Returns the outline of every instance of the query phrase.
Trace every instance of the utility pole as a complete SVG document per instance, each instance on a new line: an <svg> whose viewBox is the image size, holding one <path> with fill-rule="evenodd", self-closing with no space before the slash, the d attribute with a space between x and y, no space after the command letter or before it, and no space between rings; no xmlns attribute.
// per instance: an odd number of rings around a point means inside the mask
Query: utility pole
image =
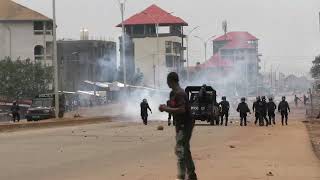
<svg viewBox="0 0 320 180"><path fill-rule="evenodd" d="M189 31L186 37L186 42L187 46L186 44L187 48L186 50L187 56L187 78L188 82L190 79L189 64L189 37L193 31L194 31L200 27L198 26L194 27L191 31Z"/></svg>
<svg viewBox="0 0 320 180"><path fill-rule="evenodd" d="M55 0L52 0L53 16L53 57L54 75L54 86L55 104L55 116L56 118L59 117L59 110L60 112L59 105L59 100L58 79L58 69L57 54L57 50L56 33L56 27L57 29L56 22L56 11Z"/></svg>
<svg viewBox="0 0 320 180"><path fill-rule="evenodd" d="M214 36L212 36L207 39L206 40L198 36L193 36L196 38L197 38L203 42L204 46L204 54L205 52L204 59L204 63L207 59L207 44L210 40L216 36L215 34Z"/></svg>
<svg viewBox="0 0 320 180"><path fill-rule="evenodd" d="M127 71L126 67L126 63L125 46L125 33L124 16L125 6L125 2L120 2L119 0L120 4L121 15L122 21L122 51L123 65L123 69L124 83L124 87L126 88L127 80L126 73L127 75L126 69Z"/></svg>

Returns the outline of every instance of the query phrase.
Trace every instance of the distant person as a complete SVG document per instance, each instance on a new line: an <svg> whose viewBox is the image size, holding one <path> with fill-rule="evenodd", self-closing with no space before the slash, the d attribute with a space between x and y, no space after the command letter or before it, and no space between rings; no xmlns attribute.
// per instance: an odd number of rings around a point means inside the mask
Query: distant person
<svg viewBox="0 0 320 180"><path fill-rule="evenodd" d="M279 104L278 107L278 111L281 113L282 125L284 125L284 118L285 120L285 124L288 125L288 110L290 113L290 108L285 96L284 97L283 95L282 100Z"/></svg>
<svg viewBox="0 0 320 180"><path fill-rule="evenodd" d="M14 122L18 121L19 123L20 119L20 108L16 101L14 101L12 106L11 109L11 110L13 121Z"/></svg>
<svg viewBox="0 0 320 180"><path fill-rule="evenodd" d="M309 99L304 93L303 100L305 106L306 104Z"/></svg>
<svg viewBox="0 0 320 180"><path fill-rule="evenodd" d="M147 125L148 121L148 109L151 113L152 115L152 111L148 104L147 99L143 99L143 100L140 105L141 111L141 117L143 121L144 125Z"/></svg>
<svg viewBox="0 0 320 180"><path fill-rule="evenodd" d="M177 179L180 180L188 179L189 180L197 180L197 176L195 172L195 167L190 149L190 140L192 136L192 133L194 125L194 121L191 116L191 110L187 95L184 90L180 87L178 74L174 72L170 72L167 77L167 82L168 86L172 89L171 94L172 92L172 108L165 105L159 105L159 111L173 114L173 118L176 122L176 143L175 152L177 156L178 162L177 164L178 168L178 172Z"/></svg>
<svg viewBox="0 0 320 180"><path fill-rule="evenodd" d="M294 100L296 108L298 105L298 101L302 101L301 100L298 96L297 98L297 95L295 95Z"/></svg>
<svg viewBox="0 0 320 180"><path fill-rule="evenodd" d="M237 108L237 112L241 113L240 114L240 126L247 126L247 113L250 113L251 114L250 110L246 102L245 103L245 98L243 98L245 97L241 98L241 104L240 102Z"/></svg>
<svg viewBox="0 0 320 180"><path fill-rule="evenodd" d="M259 122L260 116L260 112L258 104L262 101L261 100L260 96L258 96L257 95L256 100L253 104L252 110L253 110L254 113L255 111L255 122L253 123L257 124L258 120Z"/></svg>
<svg viewBox="0 0 320 180"><path fill-rule="evenodd" d="M277 107L275 103L273 102L273 98L271 97L270 96L269 101L267 104L268 113L269 121L269 125L272 125L272 122L274 126L276 124L275 121L275 111Z"/></svg>
<svg viewBox="0 0 320 180"><path fill-rule="evenodd" d="M199 108L198 106L200 114L204 113L202 112L202 108L204 105L204 111L208 110L206 109L207 105L206 106L207 96L207 89L206 91L207 87L206 84L203 84L199 91L198 98Z"/></svg>
<svg viewBox="0 0 320 180"><path fill-rule="evenodd" d="M220 108L220 114L221 120L220 125L223 125L223 122L225 116L225 126L229 125L228 124L228 120L229 114L230 105L225 96L224 97L223 95L222 100L219 104Z"/></svg>
<svg viewBox="0 0 320 180"><path fill-rule="evenodd" d="M262 96L261 112L262 120L261 125L264 126L264 120L266 124L267 127L269 124L269 122L267 116L267 110L268 112L266 98L265 96Z"/></svg>

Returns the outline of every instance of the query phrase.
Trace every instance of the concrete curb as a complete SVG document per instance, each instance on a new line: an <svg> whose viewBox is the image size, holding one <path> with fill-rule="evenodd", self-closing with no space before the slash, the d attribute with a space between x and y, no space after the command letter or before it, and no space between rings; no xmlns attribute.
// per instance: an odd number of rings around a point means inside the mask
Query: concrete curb
<svg viewBox="0 0 320 180"><path fill-rule="evenodd" d="M91 124L104 123L108 122L112 122L112 117L94 117L90 118L89 117L85 118L74 118L54 119L46 120L34 122L25 122L10 124L0 124L0 133L3 132L11 132L29 129L51 128L54 127L73 126Z"/></svg>

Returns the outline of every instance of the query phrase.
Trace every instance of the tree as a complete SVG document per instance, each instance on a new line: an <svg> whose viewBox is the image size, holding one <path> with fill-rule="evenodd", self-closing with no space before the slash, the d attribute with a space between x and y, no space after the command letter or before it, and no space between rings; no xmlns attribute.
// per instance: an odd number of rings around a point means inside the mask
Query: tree
<svg viewBox="0 0 320 180"><path fill-rule="evenodd" d="M19 60L15 61L11 61L8 57L0 62L0 96L5 97L9 99L28 98L32 98L37 95L43 93L49 93L49 85L53 82L52 80L53 68L44 66L39 63L30 63L26 61L21 61Z"/></svg>
<svg viewBox="0 0 320 180"><path fill-rule="evenodd" d="M320 55L314 58L316 59L312 62L313 64L313 65L311 69L311 74L313 78L320 78Z"/></svg>

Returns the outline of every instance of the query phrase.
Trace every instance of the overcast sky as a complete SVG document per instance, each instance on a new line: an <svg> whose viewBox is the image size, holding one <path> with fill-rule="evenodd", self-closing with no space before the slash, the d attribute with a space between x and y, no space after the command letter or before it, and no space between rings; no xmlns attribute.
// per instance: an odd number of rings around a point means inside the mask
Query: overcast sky
<svg viewBox="0 0 320 180"><path fill-rule="evenodd" d="M205 38L215 35L222 34L221 22L226 19L229 25L229 31L247 31L259 38L259 50L262 54L262 70L270 71L272 65L274 69L278 68L282 71L286 73L304 74L308 72L315 55L320 54L320 37L319 22L320 0L127 0L126 18L141 11L150 5L154 3L158 5L169 12L174 12L174 15L182 18L189 23L189 30L196 26L201 26L194 34ZM87 27L90 32L90 36L110 38L116 41L121 29L115 27L120 21L120 14L117 0L56 0L57 4L57 12L58 38L68 38L79 39L79 31L81 27ZM18 2L51 17L51 1L47 0L15 0ZM192 37L190 45L190 59L192 59L194 65L197 61L204 62L204 50L198 39ZM209 52L212 53L212 48L209 48Z"/></svg>

